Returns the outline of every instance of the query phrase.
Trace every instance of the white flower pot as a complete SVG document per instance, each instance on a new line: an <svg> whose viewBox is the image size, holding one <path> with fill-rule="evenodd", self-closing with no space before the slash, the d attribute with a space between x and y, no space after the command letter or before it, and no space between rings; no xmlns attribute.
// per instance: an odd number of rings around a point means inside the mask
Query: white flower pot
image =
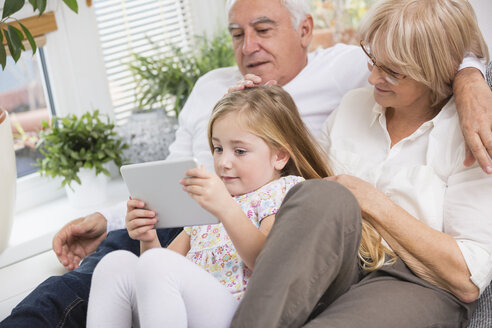
<svg viewBox="0 0 492 328"><path fill-rule="evenodd" d="M68 185L64 186L70 203L72 207L81 208L85 208L94 207L103 203L107 197L106 191L109 178L102 173L96 176L95 169L89 169L81 168L77 174L81 181L81 185L74 181L71 184L71 189Z"/></svg>
<svg viewBox="0 0 492 328"><path fill-rule="evenodd" d="M7 112L0 108L0 252L3 252L7 248L13 222L13 216L15 204L16 188L16 178L17 180L15 154L13 144L13 139L9 117Z"/></svg>

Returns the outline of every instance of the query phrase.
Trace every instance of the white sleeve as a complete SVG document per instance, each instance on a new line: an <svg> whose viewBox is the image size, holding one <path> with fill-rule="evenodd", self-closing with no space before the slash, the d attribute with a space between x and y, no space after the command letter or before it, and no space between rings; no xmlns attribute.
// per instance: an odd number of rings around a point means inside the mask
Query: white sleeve
<svg viewBox="0 0 492 328"><path fill-rule="evenodd" d="M455 238L467 264L473 282L480 290L480 294L487 287L492 279L492 203L491 199L492 191L492 175L486 175L476 163L472 168L464 168L458 172L450 176L448 180L448 186L445 194L444 203L444 232Z"/></svg>
<svg viewBox="0 0 492 328"><path fill-rule="evenodd" d="M460 70L471 67L475 68L481 71L482 74L485 78L486 74L486 63L484 58L478 58L474 53L468 52L470 53L467 53L458 69Z"/></svg>
<svg viewBox="0 0 492 328"><path fill-rule="evenodd" d="M107 232L115 230L122 229L126 228L125 220L126 214L126 202L121 202L111 207L108 207L102 210L98 211L101 214L106 218L107 222Z"/></svg>

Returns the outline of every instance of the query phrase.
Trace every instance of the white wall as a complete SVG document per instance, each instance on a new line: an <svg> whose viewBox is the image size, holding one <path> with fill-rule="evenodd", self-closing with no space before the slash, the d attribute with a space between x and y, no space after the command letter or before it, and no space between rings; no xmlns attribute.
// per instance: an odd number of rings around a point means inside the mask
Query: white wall
<svg viewBox="0 0 492 328"><path fill-rule="evenodd" d="M191 5L195 34L200 35L204 34L208 37L213 36L217 32L227 27L227 18L225 12L225 0L190 0Z"/></svg>
<svg viewBox="0 0 492 328"><path fill-rule="evenodd" d="M489 49L489 53L492 57L492 0L468 0L472 5L477 16L478 23Z"/></svg>

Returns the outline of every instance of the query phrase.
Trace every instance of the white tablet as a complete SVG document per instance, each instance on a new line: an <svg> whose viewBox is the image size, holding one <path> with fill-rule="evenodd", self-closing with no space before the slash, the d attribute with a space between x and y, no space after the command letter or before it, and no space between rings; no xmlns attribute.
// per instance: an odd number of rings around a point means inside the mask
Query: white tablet
<svg viewBox="0 0 492 328"><path fill-rule="evenodd" d="M219 220L203 208L183 190L183 186L178 182L184 177L187 170L198 166L196 159L188 159L168 161L166 160L127 165L122 166L120 170L132 199L143 200L146 204L145 208L155 211L158 219L156 226L158 228L166 228L213 224L219 223Z"/></svg>

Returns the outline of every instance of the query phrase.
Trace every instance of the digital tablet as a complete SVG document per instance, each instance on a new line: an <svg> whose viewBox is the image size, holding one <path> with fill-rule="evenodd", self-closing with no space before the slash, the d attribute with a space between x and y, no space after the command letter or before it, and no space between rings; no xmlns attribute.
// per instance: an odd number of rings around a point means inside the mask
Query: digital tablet
<svg viewBox="0 0 492 328"><path fill-rule="evenodd" d="M196 225L217 224L219 220L203 208L190 196L183 190L183 186L179 182L185 175L186 170L199 166L194 158L187 159L167 161L167 160L125 165L120 168L123 179L132 198L144 201L146 205L145 208L155 211L158 221L156 225L157 228L163 228L182 227Z"/></svg>

